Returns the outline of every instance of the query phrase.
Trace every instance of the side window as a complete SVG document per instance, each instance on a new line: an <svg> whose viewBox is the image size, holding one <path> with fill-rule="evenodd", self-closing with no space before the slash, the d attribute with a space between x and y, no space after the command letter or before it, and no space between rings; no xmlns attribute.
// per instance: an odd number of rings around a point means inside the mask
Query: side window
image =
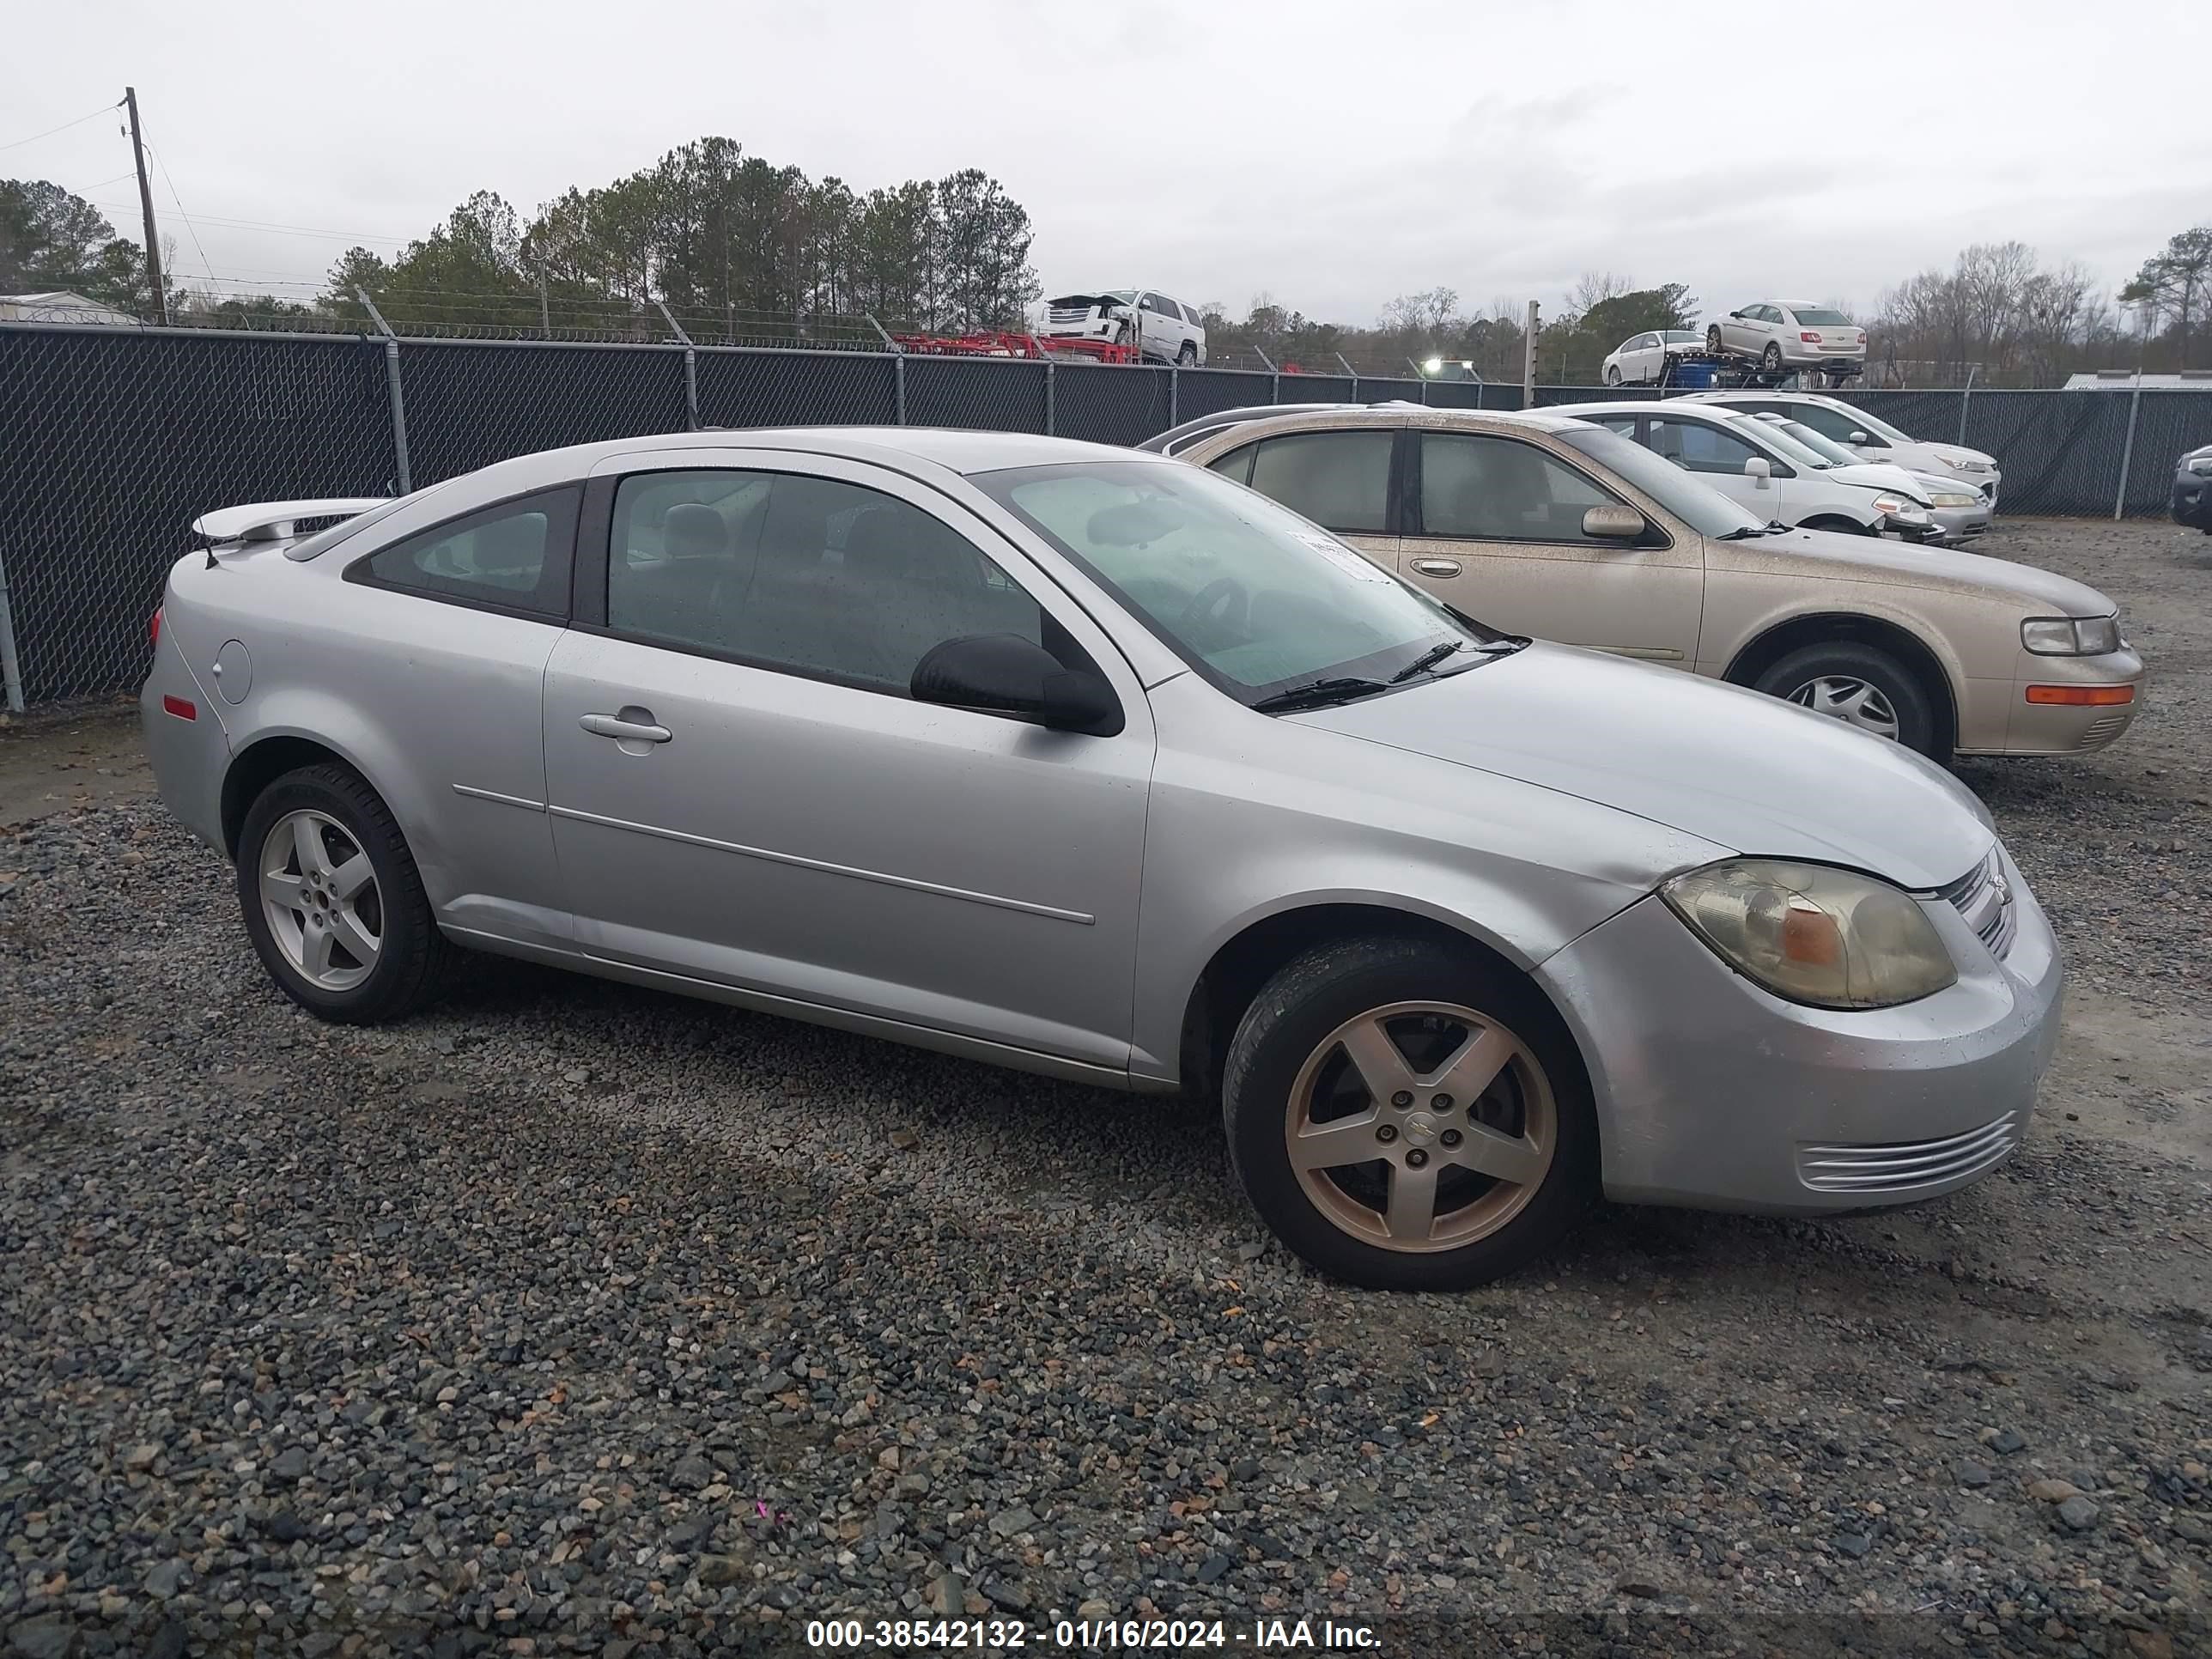
<svg viewBox="0 0 2212 1659"><path fill-rule="evenodd" d="M1142 309L1161 314L1174 314L1174 308L1171 303L1163 300L1161 296L1148 292L1142 295L1140 305Z"/></svg>
<svg viewBox="0 0 2212 1659"><path fill-rule="evenodd" d="M451 601L559 619L568 613L568 585L580 489L571 486L511 501L423 532L361 558L347 568L346 579Z"/></svg>
<svg viewBox="0 0 2212 1659"><path fill-rule="evenodd" d="M1590 422L1632 441L1637 440L1637 417L1632 416L1613 416L1590 418Z"/></svg>
<svg viewBox="0 0 2212 1659"><path fill-rule="evenodd" d="M1692 472L1741 475L1746 463L1760 453L1747 442L1729 433L1704 423L1655 416L1650 422L1650 447Z"/></svg>
<svg viewBox="0 0 2212 1659"><path fill-rule="evenodd" d="M1542 449L1516 440L1483 435L1426 433L1420 438L1421 527L1427 535L1480 540L1582 543L1590 540L1582 531L1582 516L1590 507L1620 504L1620 499Z"/></svg>
<svg viewBox="0 0 2212 1659"><path fill-rule="evenodd" d="M1658 343L1656 335L1646 333L1636 337L1630 343L1629 349L1637 350L1644 350L1655 348Z"/></svg>
<svg viewBox="0 0 2212 1659"><path fill-rule="evenodd" d="M1257 444L1249 479L1250 486L1323 527L1340 533L1381 534L1387 530L1389 481L1395 433L1389 430L1311 432L1268 439Z"/></svg>
<svg viewBox="0 0 2212 1659"><path fill-rule="evenodd" d="M1188 323L1202 329L1205 325L1203 317L1196 308L1186 304L1182 307L1182 314Z"/></svg>
<svg viewBox="0 0 2212 1659"><path fill-rule="evenodd" d="M1840 444L1850 445L1853 432L1866 432L1868 447L1888 447L1852 416L1826 405L1796 404L1789 406L1791 416Z"/></svg>
<svg viewBox="0 0 2212 1659"><path fill-rule="evenodd" d="M1249 444L1227 453L1207 464L1209 468L1239 483L1249 484L1254 461L1259 447L1257 444Z"/></svg>
<svg viewBox="0 0 2212 1659"><path fill-rule="evenodd" d="M912 504L863 486L823 477L721 470L635 474L620 483L613 508L608 574L607 624L625 635L903 696L919 659L945 640L969 635L1011 634L1046 644L1041 608L1006 572L957 531Z"/></svg>

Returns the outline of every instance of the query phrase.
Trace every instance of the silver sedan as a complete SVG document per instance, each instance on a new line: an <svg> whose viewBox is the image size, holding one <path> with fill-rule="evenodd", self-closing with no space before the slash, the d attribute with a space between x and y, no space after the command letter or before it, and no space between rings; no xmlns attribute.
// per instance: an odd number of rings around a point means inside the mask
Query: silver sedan
<svg viewBox="0 0 2212 1659"><path fill-rule="evenodd" d="M244 927L278 988L325 1019L380 1022L417 1009L467 950L501 953L1126 1091L1188 1090L1219 1099L1234 1165L1258 1212L1309 1261L1367 1285L1442 1288L1473 1285L1543 1252L1593 1198L1798 1212L1920 1200L1978 1179L2018 1146L2055 1038L2062 969L2043 914L1972 797L1921 757L1778 701L1617 659L1504 635L1413 589L1306 520L1220 476L1154 456L1052 440L957 432L815 429L632 439L514 459L390 503L291 502L217 513L167 580L143 714L162 796L182 821L234 862Z"/></svg>

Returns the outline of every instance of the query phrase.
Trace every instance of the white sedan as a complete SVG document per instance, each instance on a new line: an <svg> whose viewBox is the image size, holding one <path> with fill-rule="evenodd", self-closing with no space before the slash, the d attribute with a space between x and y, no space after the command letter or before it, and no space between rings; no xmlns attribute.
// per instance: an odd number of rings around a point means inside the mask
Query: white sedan
<svg viewBox="0 0 2212 1659"><path fill-rule="evenodd" d="M1863 370L1866 361L1866 333L1846 316L1832 308L1801 302L1762 301L1740 307L1707 326L1706 343L1709 349L1759 360L1762 368L1771 374L1789 368L1811 368L1848 374Z"/></svg>
<svg viewBox="0 0 2212 1659"><path fill-rule="evenodd" d="M1676 400L1606 403L1555 406L1550 410L1602 426L1662 455L1765 520L1793 527L1875 535L1888 531L1914 540L1925 540L1936 532L1927 495L1903 471L1888 465L1838 465L1797 442L1776 424L1752 416Z"/></svg>
<svg viewBox="0 0 2212 1659"><path fill-rule="evenodd" d="M1647 331L1631 337L1604 358L1602 367L1603 380L1607 386L1661 382L1669 357L1685 350L1698 350L1705 348L1705 337L1691 329Z"/></svg>

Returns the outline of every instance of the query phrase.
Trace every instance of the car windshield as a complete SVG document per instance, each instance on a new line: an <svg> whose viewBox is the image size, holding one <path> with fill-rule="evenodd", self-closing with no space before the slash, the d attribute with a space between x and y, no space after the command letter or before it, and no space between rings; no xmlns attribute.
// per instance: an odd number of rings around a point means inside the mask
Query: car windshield
<svg viewBox="0 0 2212 1659"><path fill-rule="evenodd" d="M1780 425L1747 413L1729 416L1730 424L1750 434L1753 443L1793 464L1815 471L1825 470L1830 464L1826 459L1793 439Z"/></svg>
<svg viewBox="0 0 2212 1659"><path fill-rule="evenodd" d="M1918 441L1906 433L1856 406L1837 402L1831 405L1856 422L1866 431L1887 439L1894 443L1911 443Z"/></svg>
<svg viewBox="0 0 2212 1659"><path fill-rule="evenodd" d="M1796 421L1760 416L1771 426L1785 434L1799 446L1820 457L1829 465L1857 465L1862 459L1812 428Z"/></svg>
<svg viewBox="0 0 2212 1659"><path fill-rule="evenodd" d="M1670 461L1611 430L1580 423L1559 431L1561 441L1648 497L1701 535L1712 538L1759 532L1765 522Z"/></svg>
<svg viewBox="0 0 2212 1659"><path fill-rule="evenodd" d="M1325 680L1385 683L1447 648L1493 644L1504 636L1468 623L1334 537L1262 495L1205 470L1164 459L1053 464L977 475L971 481L1038 532L1107 589L1200 675L1242 702L1254 703Z"/></svg>
<svg viewBox="0 0 2212 1659"><path fill-rule="evenodd" d="M1850 319L1833 308L1794 307L1790 309L1799 323L1809 326L1831 327L1851 327Z"/></svg>

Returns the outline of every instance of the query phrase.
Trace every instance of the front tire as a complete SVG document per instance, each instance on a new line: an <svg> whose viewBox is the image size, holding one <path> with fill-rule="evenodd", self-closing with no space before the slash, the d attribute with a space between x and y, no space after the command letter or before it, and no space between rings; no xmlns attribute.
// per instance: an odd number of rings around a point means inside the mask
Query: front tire
<svg viewBox="0 0 2212 1659"><path fill-rule="evenodd" d="M1845 640L1802 647L1779 659L1756 679L1753 689L1843 720L1874 736L1896 741L1940 761L1948 758L1948 747L1939 739L1930 695L1917 677L1899 659L1877 647Z"/></svg>
<svg viewBox="0 0 2212 1659"><path fill-rule="evenodd" d="M434 995L451 949L438 929L405 839L384 802L362 778L344 767L325 763L288 772L263 792L247 812L238 842L237 885L246 927L266 970L289 998L320 1018L343 1024L376 1024L404 1018Z"/></svg>
<svg viewBox="0 0 2212 1659"><path fill-rule="evenodd" d="M1232 1164L1255 1210L1288 1248L1323 1273L1370 1289L1465 1290L1521 1267L1546 1252L1587 1207L1597 1188L1597 1130L1586 1076L1562 1021L1528 981L1437 943L1370 937L1317 946L1281 968L1250 1004L1231 1042L1223 1079L1223 1104Z"/></svg>
<svg viewBox="0 0 2212 1659"><path fill-rule="evenodd" d="M1880 532L1878 529L1844 517L1832 515L1823 515L1806 520L1799 527L1808 530L1815 530L1857 536L1878 537Z"/></svg>
<svg viewBox="0 0 2212 1659"><path fill-rule="evenodd" d="M1723 351L1723 343L1722 331L1717 325L1709 325L1706 334L1706 349L1711 353L1717 355Z"/></svg>

